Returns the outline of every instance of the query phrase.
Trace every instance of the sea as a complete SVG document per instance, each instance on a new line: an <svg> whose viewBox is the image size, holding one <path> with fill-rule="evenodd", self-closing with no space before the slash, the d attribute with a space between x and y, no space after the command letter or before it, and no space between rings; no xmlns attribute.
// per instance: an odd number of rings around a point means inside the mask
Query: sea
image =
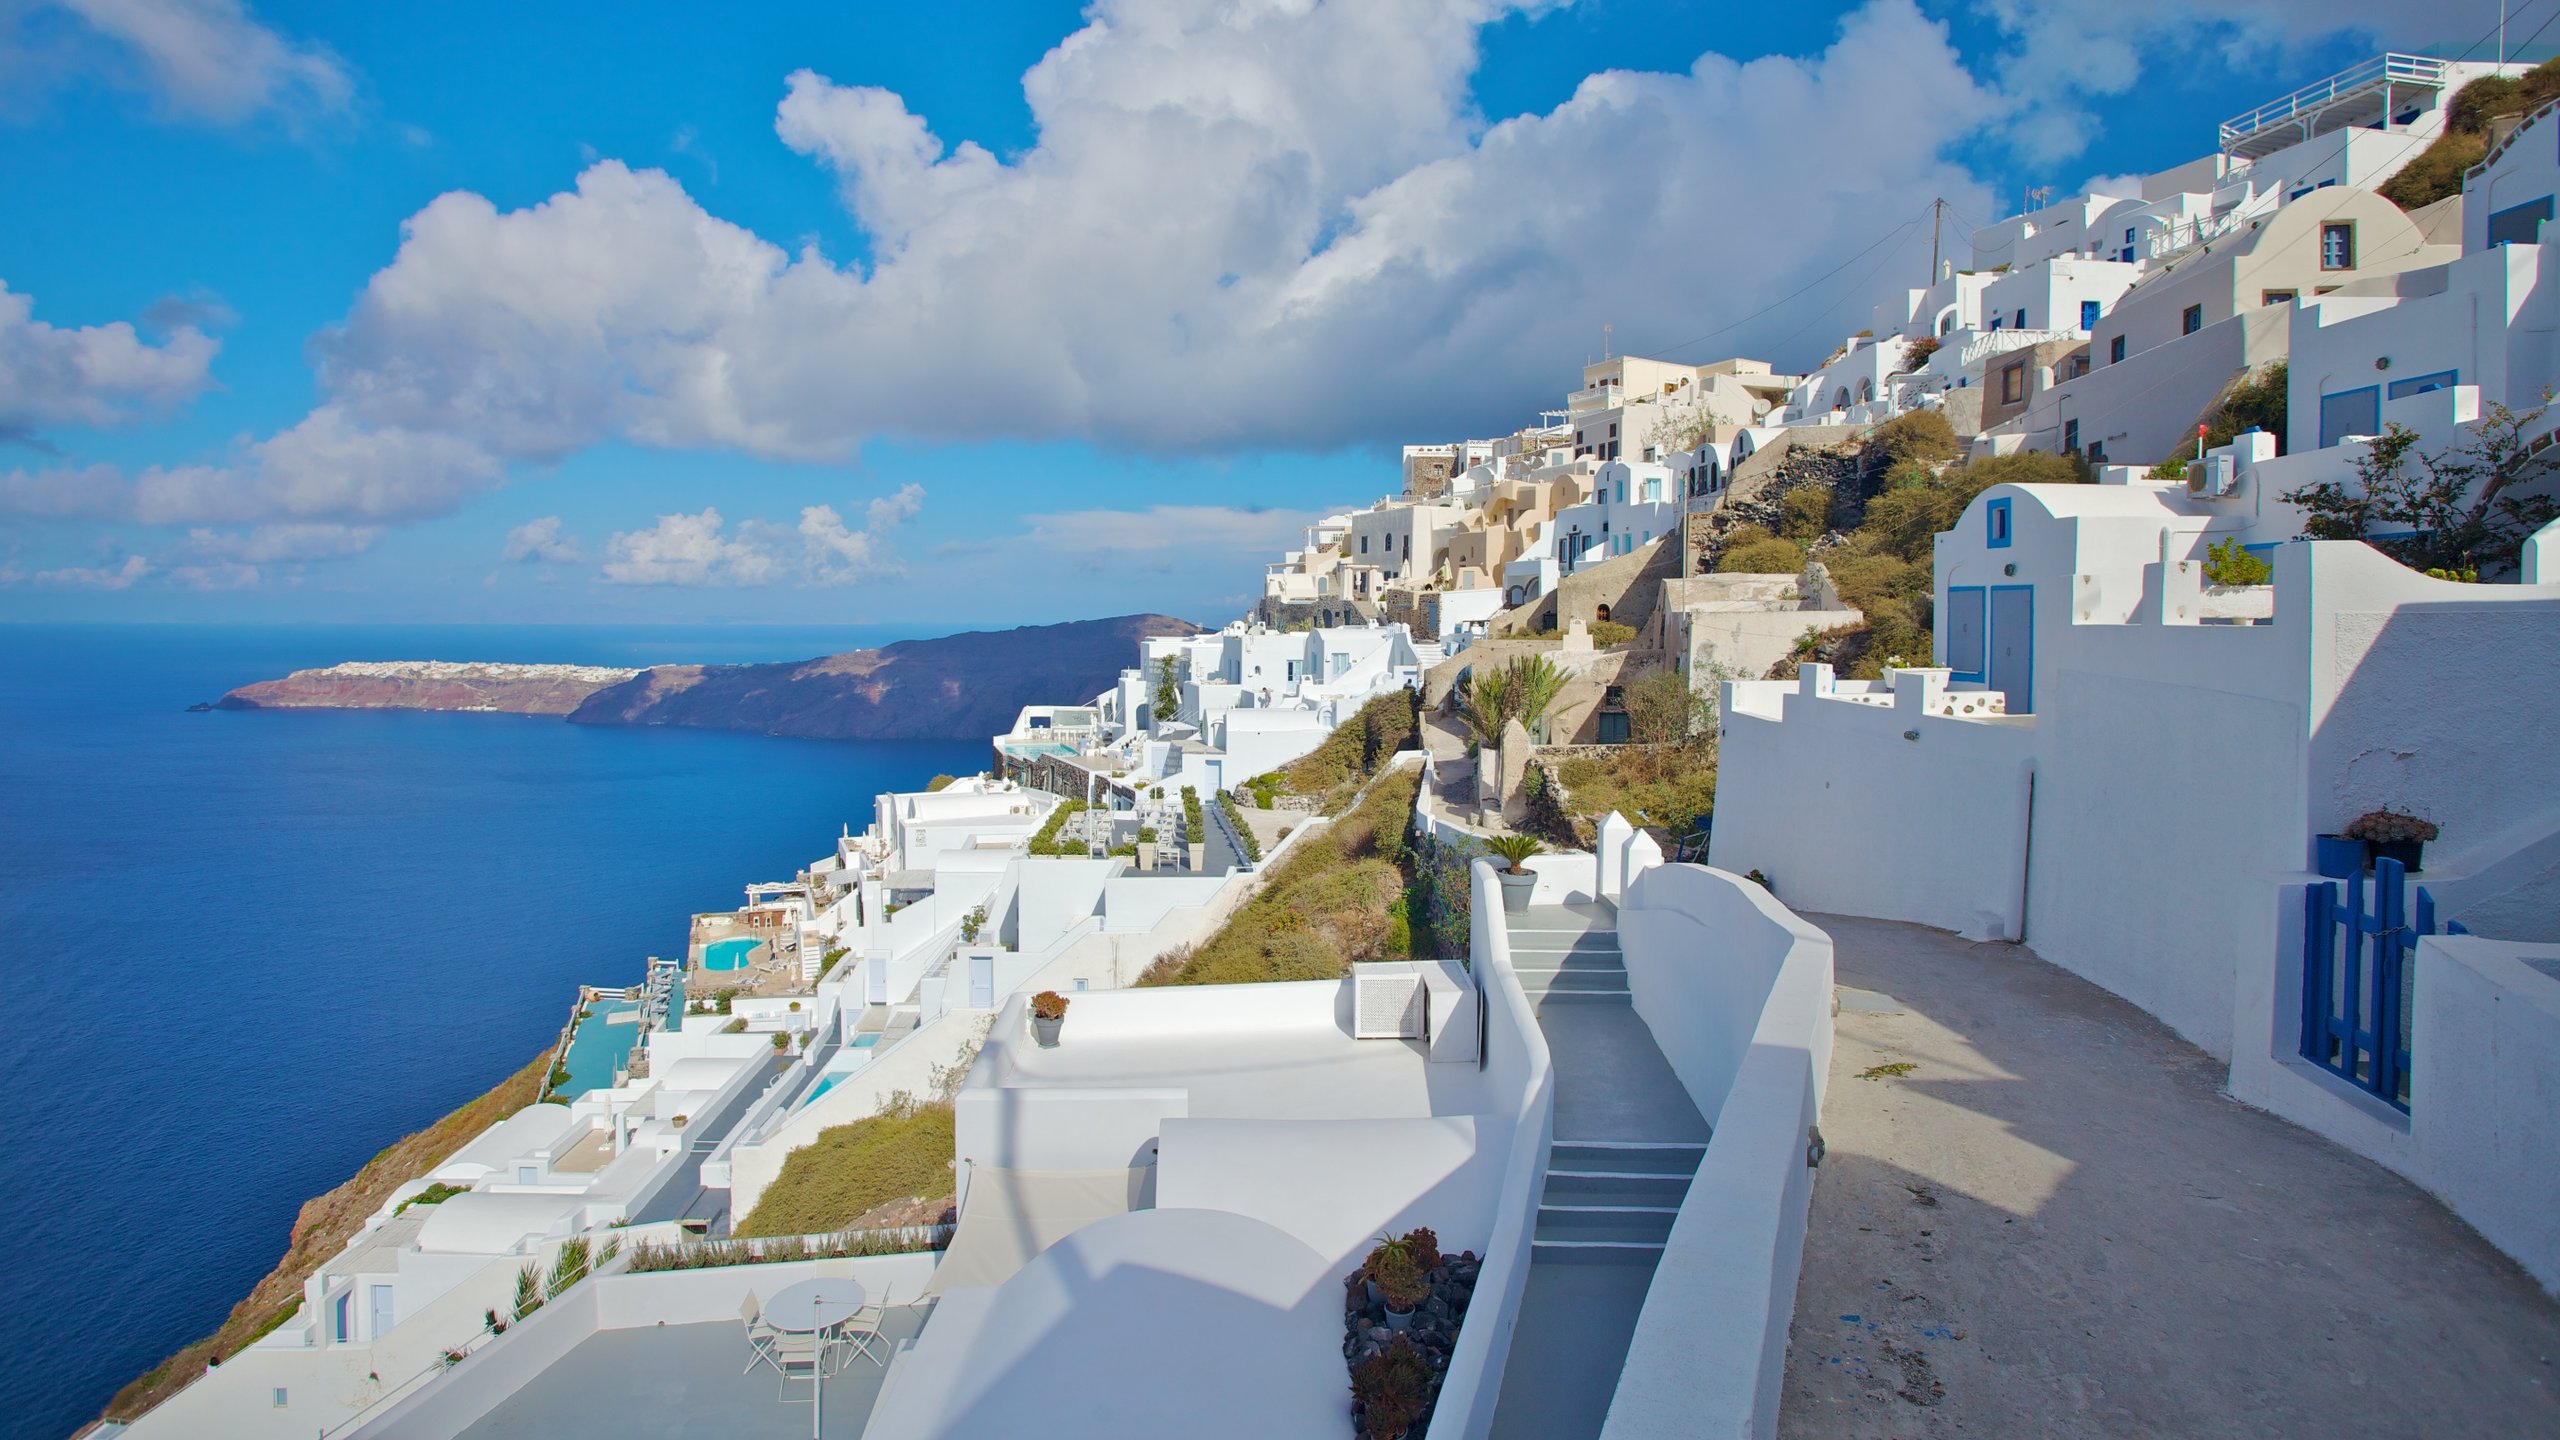
<svg viewBox="0 0 2560 1440"><path fill-rule="evenodd" d="M0 1211L10 1240L0 1316L0 1438L60 1440L96 1414L119 1387L214 1328L282 1254L299 1205L536 1057L564 1023L577 985L638 983L648 956L681 954L690 913L741 904L747 883L783 879L870 821L874 794L985 767L986 739L840 743L678 729L581 727L553 718L406 712L187 711L243 683L355 658L626 664L792 660L914 636L871 627L245 627L0 625Z"/></svg>

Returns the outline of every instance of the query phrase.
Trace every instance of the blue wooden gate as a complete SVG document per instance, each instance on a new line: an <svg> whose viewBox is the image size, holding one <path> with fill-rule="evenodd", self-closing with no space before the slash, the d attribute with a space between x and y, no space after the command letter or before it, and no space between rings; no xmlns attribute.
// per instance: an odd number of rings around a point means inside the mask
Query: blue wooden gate
<svg viewBox="0 0 2560 1440"><path fill-rule="evenodd" d="M2414 923L2409 915L2405 869L2398 860L2378 859L2370 876L2358 875L2343 882L2323 881L2306 888L2301 1055L2404 1111L2409 1109L2412 962L2418 937L2436 933L2435 901L2424 887L2417 888ZM2448 933L2463 933L2460 924L2451 924Z"/></svg>

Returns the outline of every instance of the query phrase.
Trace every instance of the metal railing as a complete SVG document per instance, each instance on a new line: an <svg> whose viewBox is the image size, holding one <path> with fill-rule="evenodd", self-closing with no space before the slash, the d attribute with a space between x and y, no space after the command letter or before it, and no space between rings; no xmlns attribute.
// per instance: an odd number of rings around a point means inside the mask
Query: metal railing
<svg viewBox="0 0 2560 1440"><path fill-rule="evenodd" d="M2388 52L2223 122L2219 134L2224 147L2278 124L2295 121L2345 96L2402 82L2442 87L2447 62L2430 57Z"/></svg>

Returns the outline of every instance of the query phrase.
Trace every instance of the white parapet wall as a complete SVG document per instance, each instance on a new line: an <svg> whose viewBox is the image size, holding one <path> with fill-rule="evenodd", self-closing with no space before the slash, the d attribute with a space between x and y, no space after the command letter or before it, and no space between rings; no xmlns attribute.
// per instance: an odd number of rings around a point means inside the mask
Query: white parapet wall
<svg viewBox="0 0 2560 1440"><path fill-rule="evenodd" d="M1513 968L1500 888L1491 860L1471 860L1471 969L1484 990L1485 1033L1484 1076L1495 1095L1518 1095L1512 1143L1502 1165L1490 1239L1464 1324L1460 1329L1425 1440L1482 1440L1490 1434L1531 1264L1536 1212L1553 1143L1554 1073L1546 1039Z"/></svg>
<svg viewBox="0 0 2560 1440"><path fill-rule="evenodd" d="M1988 708L1995 695L1948 690L1944 671L1902 671L1893 683L1837 681L1827 665L1806 665L1796 681L1728 682L1723 688L1724 742L1710 860L1737 875L1759 870L1792 904L1823 912L1913 921L1984 939L2018 939L2025 900L2028 799L2034 759L2034 720L2003 716ZM1962 713L1967 698L1983 702L1979 714ZM1923 818L1931 839L1923 844L1914 834Z"/></svg>
<svg viewBox="0 0 2560 1440"><path fill-rule="evenodd" d="M1634 1007L1714 1133L1655 1271L1603 1429L1604 1440L1683 1440L1703 1436L1774 1436L1813 1183L1811 1147L1825 1091L1832 1046L1833 949L1829 938L1747 879L1701 866L1652 864L1627 881L1618 920Z"/></svg>

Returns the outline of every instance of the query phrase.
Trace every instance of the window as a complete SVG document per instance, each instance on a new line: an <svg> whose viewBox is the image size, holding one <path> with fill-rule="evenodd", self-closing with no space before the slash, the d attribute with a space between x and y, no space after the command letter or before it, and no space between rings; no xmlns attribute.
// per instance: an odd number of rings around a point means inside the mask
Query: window
<svg viewBox="0 0 2560 1440"><path fill-rule="evenodd" d="M2374 435L2380 432L2379 408L2380 394L2378 387L2367 386L2355 390L2322 396L2320 404L2320 446L2325 449L2350 435Z"/></svg>
<svg viewBox="0 0 2560 1440"><path fill-rule="evenodd" d="M2411 378L2391 383L2388 389L2388 399L2396 400L2412 395L2450 388L2459 383L2457 371L2446 371Z"/></svg>
<svg viewBox="0 0 2560 1440"><path fill-rule="evenodd" d="M275 1387L273 1390L272 1407L279 1409L288 1408L288 1389L284 1387Z"/></svg>
<svg viewBox="0 0 2560 1440"><path fill-rule="evenodd" d="M1605 744L1625 744L1629 738L1629 717L1624 713L1604 713L1598 715L1598 742Z"/></svg>
<svg viewBox="0 0 2560 1440"><path fill-rule="evenodd" d="M2136 232L2134 228L2129 227L2124 231L2123 243L2128 246L2132 245L2135 241L2136 237Z"/></svg>
<svg viewBox="0 0 2560 1440"><path fill-rule="evenodd" d="M2079 448L2079 421L2075 418L2065 420L2063 428L2063 449L2067 452L2076 452Z"/></svg>
<svg viewBox="0 0 2560 1440"><path fill-rule="evenodd" d="M2083 300L2080 305L2080 313L2079 328L2084 331L2092 330L2102 314L2101 302L2094 300Z"/></svg>
<svg viewBox="0 0 2560 1440"><path fill-rule="evenodd" d="M2298 300L2298 291L2291 289L2270 289L2262 292L2261 306L2290 305Z"/></svg>
<svg viewBox="0 0 2560 1440"><path fill-rule="evenodd" d="M1978 587L1950 587L1947 593L1946 622L1947 648L1946 663L1959 679L1979 681L1984 666L1986 589Z"/></svg>
<svg viewBox="0 0 2560 1440"><path fill-rule="evenodd" d="M1990 501L1986 508L1987 548L2007 548L2012 542L2012 500L2005 498Z"/></svg>
<svg viewBox="0 0 2560 1440"><path fill-rule="evenodd" d="M2182 313L2181 335L2193 334L2200 330L2203 324L2202 304L2194 304L2186 307Z"/></svg>
<svg viewBox="0 0 2560 1440"><path fill-rule="evenodd" d="M2554 202L2552 197L2546 197L2491 214L2487 224L2486 245L2492 248L2509 244L2538 244L2540 228L2553 217Z"/></svg>
<svg viewBox="0 0 2560 1440"><path fill-rule="evenodd" d="M2120 334L2111 339L2109 350L2109 364L2121 363L2126 357L2126 337Z"/></svg>
<svg viewBox="0 0 2560 1440"><path fill-rule="evenodd" d="M1990 327L1992 331L1997 332L2003 328L2003 317L1995 314L1992 318Z"/></svg>
<svg viewBox="0 0 2560 1440"><path fill-rule="evenodd" d="M1360 538L1360 553L1365 554L1369 552L1370 544L1370 537L1365 535Z"/></svg>
<svg viewBox="0 0 2560 1440"><path fill-rule="evenodd" d="M2355 229L2353 222L2331 222L2322 224L2320 244L2321 267L2325 270L2340 270L2356 268Z"/></svg>
<svg viewBox="0 0 2560 1440"><path fill-rule="evenodd" d="M1871 402L1875 397L1874 385L1872 379L1862 379L1859 386L1858 397L1861 403Z"/></svg>
<svg viewBox="0 0 2560 1440"><path fill-rule="evenodd" d="M2002 404L2013 404L2022 401L2025 395L2025 366L2023 360L2005 365L2001 372L2000 391Z"/></svg>
<svg viewBox="0 0 2560 1440"><path fill-rule="evenodd" d="M333 1320L333 1335L338 1342L345 1343L351 1340L351 1311L352 1291L337 1295L334 1303Z"/></svg>
<svg viewBox="0 0 2560 1440"><path fill-rule="evenodd" d="M2027 322L2027 311L2022 307L2014 311L2013 328L2025 329Z"/></svg>

